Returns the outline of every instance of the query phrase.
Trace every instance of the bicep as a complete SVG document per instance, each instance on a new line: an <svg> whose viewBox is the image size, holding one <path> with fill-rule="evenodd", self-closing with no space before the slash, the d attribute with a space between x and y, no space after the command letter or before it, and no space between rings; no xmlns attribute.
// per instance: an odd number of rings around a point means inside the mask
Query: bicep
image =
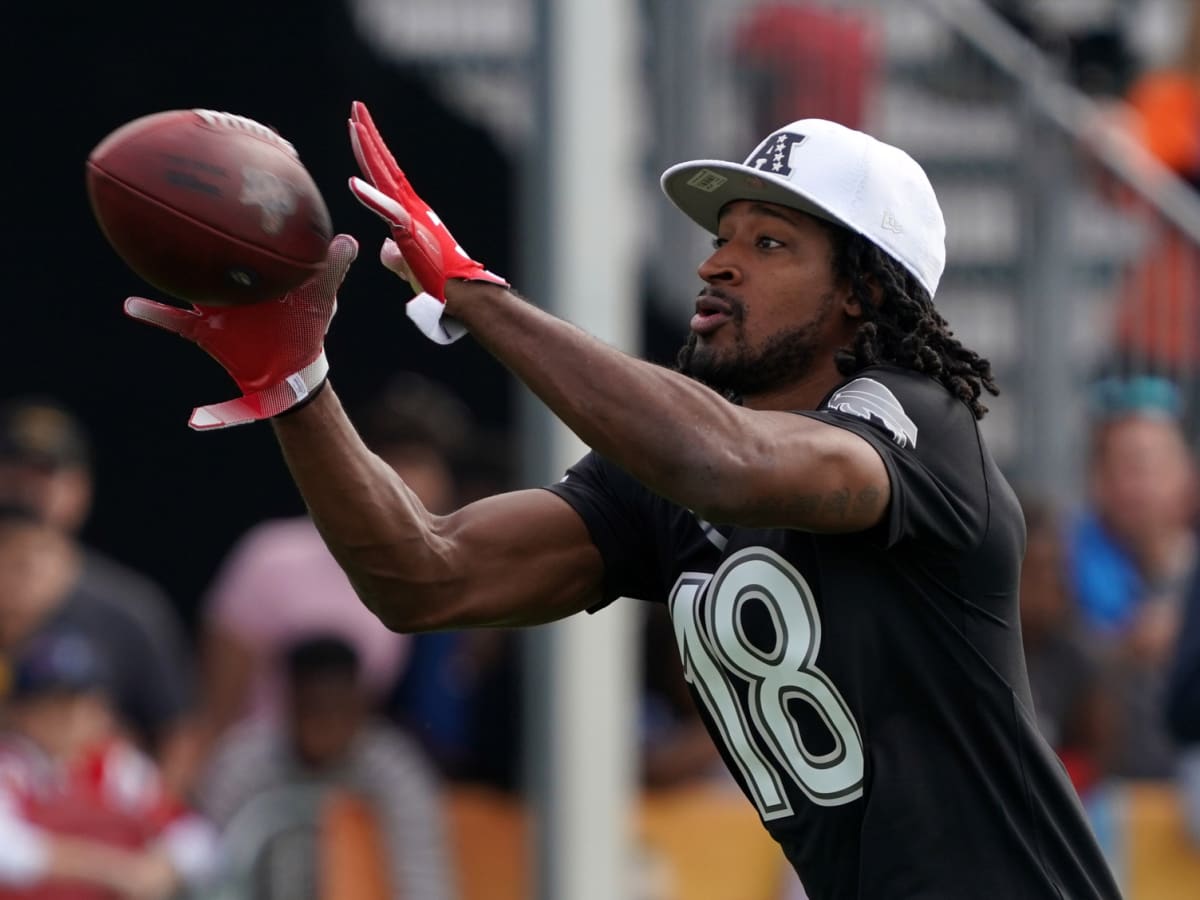
<svg viewBox="0 0 1200 900"><path fill-rule="evenodd" d="M757 412L743 446L731 455L733 463L728 472L718 474L720 500L711 520L756 527L779 527L831 533L863 531L882 522L892 495L888 471L878 451L866 439L848 430L808 417L787 413Z"/></svg>
<svg viewBox="0 0 1200 900"><path fill-rule="evenodd" d="M533 489L502 494L479 500L438 521L437 532L446 549L447 577L437 603L427 605L425 618L413 631L450 627L535 625L563 618L597 603L601 598L604 563L581 518L565 500L546 490Z"/></svg>

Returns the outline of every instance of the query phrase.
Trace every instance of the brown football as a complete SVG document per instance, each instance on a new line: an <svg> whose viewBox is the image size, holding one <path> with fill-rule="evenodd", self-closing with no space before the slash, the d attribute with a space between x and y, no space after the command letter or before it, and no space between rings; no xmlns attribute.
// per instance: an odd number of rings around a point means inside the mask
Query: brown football
<svg viewBox="0 0 1200 900"><path fill-rule="evenodd" d="M322 269L332 234L330 216L319 191L291 144L271 129L253 120L226 113L198 109L158 112L127 123L104 138L88 156L85 179L93 212L104 234L122 259L147 282L174 297L198 304L237 305L280 297Z"/></svg>

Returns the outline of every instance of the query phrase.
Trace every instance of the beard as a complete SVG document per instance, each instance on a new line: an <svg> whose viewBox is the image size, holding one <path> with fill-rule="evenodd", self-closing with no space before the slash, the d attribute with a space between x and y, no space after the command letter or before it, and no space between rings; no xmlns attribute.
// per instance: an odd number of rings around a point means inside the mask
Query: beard
<svg viewBox="0 0 1200 900"><path fill-rule="evenodd" d="M760 393L802 376L810 370L821 348L823 327L832 309L834 297L830 294L821 298L819 307L814 317L807 322L773 335L761 346L752 348L746 342L742 324L744 317L744 306L725 295L732 305L732 317L725 327L734 329L734 342L731 348L717 349L700 343L699 336L692 332L677 355L676 366L678 371L733 399Z"/></svg>

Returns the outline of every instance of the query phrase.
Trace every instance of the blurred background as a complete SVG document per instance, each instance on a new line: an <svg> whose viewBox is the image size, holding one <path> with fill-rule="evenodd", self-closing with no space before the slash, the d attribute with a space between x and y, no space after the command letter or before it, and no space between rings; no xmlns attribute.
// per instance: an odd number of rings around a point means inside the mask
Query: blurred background
<svg viewBox="0 0 1200 900"><path fill-rule="evenodd" d="M88 209L82 168L90 149L119 124L156 110L205 106L268 122L294 143L327 199L335 226L363 243L327 342L334 382L369 444L411 480L431 508L445 509L494 491L553 480L528 396L470 340L443 349L422 338L403 318L404 287L373 261L382 228L342 187L354 168L344 126L351 100L364 100L411 179L473 255L539 299L547 187L588 177L546 156L555 53L587 62L589 47L551 47L551 22L566 0L211 0L198 7L147 2L53 4L24 1L6 5L3 65L10 124L1 143L7 225L0 424L0 649L9 661L3 755L32 768L31 740L72 773L77 816L60 796L0 782L0 806L49 832L120 849L123 877L95 878L93 896L509 898L533 897L536 865L527 795L527 652L508 632L398 637L365 615L321 546L264 426L195 435L185 425L191 406L232 397L233 386L205 355L121 316L123 297L149 291L107 246ZM669 363L684 337L708 238L663 199L656 180L668 164L696 157L742 159L766 134L799 117L831 118L903 147L930 173L948 221L948 264L936 302L962 341L991 359L1002 393L981 427L1026 506L1030 538L1021 605L1039 719L1072 775L1118 877L1133 900L1197 897L1200 880L1200 589L1195 578L1200 391L1200 4L1191 0L826 0L643 0L631 3L625 116L630 200L620 216L591 208L601 234L633 246L630 350ZM638 616L633 896L647 900L798 900L804 893L726 777L682 690L669 624L653 609ZM0 896L55 897L37 873L0 860ZM111 798L96 786L135 757L155 788ZM95 665L72 662L79 637L97 650Z"/></svg>

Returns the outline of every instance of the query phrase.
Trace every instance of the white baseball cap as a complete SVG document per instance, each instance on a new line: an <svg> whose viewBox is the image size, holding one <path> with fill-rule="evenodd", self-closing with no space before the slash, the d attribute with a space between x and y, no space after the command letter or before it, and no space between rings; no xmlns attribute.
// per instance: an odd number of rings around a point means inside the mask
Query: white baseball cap
<svg viewBox="0 0 1200 900"><path fill-rule="evenodd" d="M835 222L861 234L904 265L933 297L945 266L945 222L930 181L919 164L903 150L829 120L805 119L788 124L764 139L742 164L717 160L695 160L671 166L661 177L662 188L672 202L710 233L717 233L720 210L728 203L737 200L761 200L797 209Z"/></svg>

